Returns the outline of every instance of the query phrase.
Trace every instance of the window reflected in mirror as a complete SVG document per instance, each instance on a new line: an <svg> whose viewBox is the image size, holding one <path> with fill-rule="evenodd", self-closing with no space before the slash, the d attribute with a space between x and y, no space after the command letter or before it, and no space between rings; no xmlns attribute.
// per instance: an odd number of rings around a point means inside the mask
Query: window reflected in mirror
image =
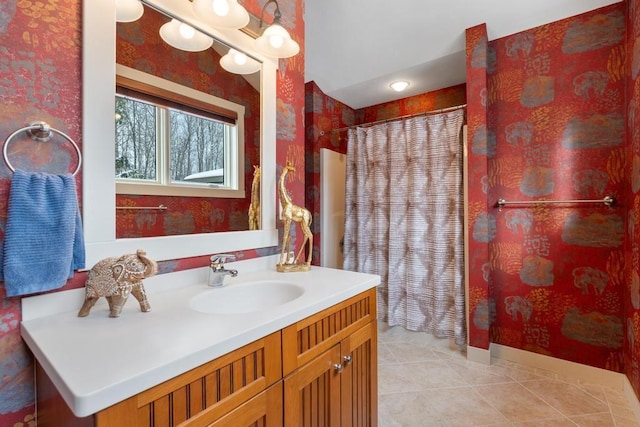
<svg viewBox="0 0 640 427"><path fill-rule="evenodd" d="M136 73L148 82L135 81L135 87L147 89L143 92L118 85L115 101L116 132L115 139L115 176L121 194L145 194L214 197L245 197L244 192L239 187L243 180L243 166L239 161L243 157L237 148L243 145L244 135L238 133L238 120L244 120L244 107L234 104L234 111L226 110L216 97L194 92L188 88L173 84L174 92L168 90L166 81L140 73ZM132 83L130 79L118 75L117 81ZM164 87L155 87L147 81L156 82ZM174 102L178 98L190 105ZM226 194L215 190L230 190ZM188 98L191 93L195 98Z"/></svg>

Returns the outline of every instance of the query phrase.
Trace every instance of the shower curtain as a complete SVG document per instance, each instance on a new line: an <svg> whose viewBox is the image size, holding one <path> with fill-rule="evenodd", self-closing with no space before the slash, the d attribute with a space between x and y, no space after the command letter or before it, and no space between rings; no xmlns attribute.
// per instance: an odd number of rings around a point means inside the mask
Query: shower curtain
<svg viewBox="0 0 640 427"><path fill-rule="evenodd" d="M454 338L457 344L462 345L466 342L464 290L463 203L463 184L462 175L463 159L461 131L464 120L464 110L458 110L436 115L415 117L377 125L349 130L347 161L344 255L344 269L381 275L381 284L378 288L378 318L393 326L400 325L409 330L431 332L435 337Z"/></svg>

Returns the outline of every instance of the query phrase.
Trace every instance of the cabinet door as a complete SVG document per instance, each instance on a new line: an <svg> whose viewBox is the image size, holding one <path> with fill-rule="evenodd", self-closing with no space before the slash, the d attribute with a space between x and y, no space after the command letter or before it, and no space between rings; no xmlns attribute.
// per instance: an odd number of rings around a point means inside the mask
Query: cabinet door
<svg viewBox="0 0 640 427"><path fill-rule="evenodd" d="M340 423L340 370L333 365L340 364L340 345L338 344L320 355L292 374L284 379L284 426L289 427L338 427Z"/></svg>
<svg viewBox="0 0 640 427"><path fill-rule="evenodd" d="M283 424L282 420L283 416L282 406L283 392L282 382L280 382L248 401L210 425L210 427L281 427Z"/></svg>
<svg viewBox="0 0 640 427"><path fill-rule="evenodd" d="M371 322L343 340L341 344L343 371L341 375L341 404L342 426L357 427L377 427L377 326L376 322Z"/></svg>

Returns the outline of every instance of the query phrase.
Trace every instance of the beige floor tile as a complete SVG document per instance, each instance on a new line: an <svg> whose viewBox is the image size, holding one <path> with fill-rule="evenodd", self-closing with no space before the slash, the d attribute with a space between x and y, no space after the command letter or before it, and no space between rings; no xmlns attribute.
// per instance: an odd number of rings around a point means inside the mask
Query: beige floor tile
<svg viewBox="0 0 640 427"><path fill-rule="evenodd" d="M498 384L478 386L472 388L484 399L497 409L512 422L518 422L537 421L549 419L561 418L562 414L550 406L524 387L518 383L508 383L504 384Z"/></svg>
<svg viewBox="0 0 640 427"><path fill-rule="evenodd" d="M618 404L609 404L609 407L612 414L616 419L622 419L635 420L635 416L628 404L616 405Z"/></svg>
<svg viewBox="0 0 640 427"><path fill-rule="evenodd" d="M381 426L482 426L509 422L498 411L481 398L471 392L452 388L448 389L429 390L417 393L403 393L381 396L380 402Z"/></svg>
<svg viewBox="0 0 640 427"><path fill-rule="evenodd" d="M512 424L512 426L525 427L574 427L577 425L570 420L566 418L562 417L563 418L557 418L542 420L518 423Z"/></svg>
<svg viewBox="0 0 640 427"><path fill-rule="evenodd" d="M517 381L533 380L549 377L540 374L539 370L535 369L535 368L519 365L513 362L503 360L499 359L492 359L491 366L501 367L505 372L508 375L513 379Z"/></svg>
<svg viewBox="0 0 640 427"><path fill-rule="evenodd" d="M386 345L386 344L378 342L378 363L379 365L383 365L391 363L397 363L398 361L397 360L390 351Z"/></svg>
<svg viewBox="0 0 640 427"><path fill-rule="evenodd" d="M615 421L615 426L618 427L636 427L640 426L640 424L634 420L631 420L622 418L614 417Z"/></svg>
<svg viewBox="0 0 640 427"><path fill-rule="evenodd" d="M609 401L608 400L605 392L604 387L594 384L589 384L581 383L577 386L581 389L590 395L594 398L599 400L605 403Z"/></svg>
<svg viewBox="0 0 640 427"><path fill-rule="evenodd" d="M616 390L608 388L604 388L603 390L606 397L607 402L612 405L627 406L628 402L624 392L620 390Z"/></svg>
<svg viewBox="0 0 640 427"><path fill-rule="evenodd" d="M410 362L429 361L433 360L434 361L441 360L430 348L429 344L402 342L387 342L385 344L397 361L403 363Z"/></svg>
<svg viewBox="0 0 640 427"><path fill-rule="evenodd" d="M432 413L425 403L424 399L420 393L417 392L413 393L399 393L379 396L379 427L410 427L431 426L435 427L446 426L445 420L437 413Z"/></svg>
<svg viewBox="0 0 640 427"><path fill-rule="evenodd" d="M446 339L438 339L426 333L408 331L400 327L391 327L379 322L379 379L379 427L456 427L460 426L523 427L639 427L623 392L566 378L553 372L528 367L495 358L490 366L467 361L465 350Z"/></svg>
<svg viewBox="0 0 640 427"><path fill-rule="evenodd" d="M470 362L463 364L455 362L448 362L450 367L457 373L464 382L470 385L496 384L501 383L515 382L501 367L489 367L480 365L476 363Z"/></svg>
<svg viewBox="0 0 640 427"><path fill-rule="evenodd" d="M615 423L610 413L608 411L600 414L594 414L574 416L570 417L571 422L572 421L580 427L614 427Z"/></svg>
<svg viewBox="0 0 640 427"><path fill-rule="evenodd" d="M540 398L566 416L571 416L583 414L592 414L596 413L607 412L609 408L607 404L593 397L575 385L555 380L537 380L533 381L520 382L521 384Z"/></svg>
<svg viewBox="0 0 640 427"><path fill-rule="evenodd" d="M379 366L378 373L379 376L378 383L379 394L384 394L395 393L407 391L416 391L433 388L459 387L468 385L451 369L447 366L446 362L438 361L432 361L428 362L391 364Z"/></svg>

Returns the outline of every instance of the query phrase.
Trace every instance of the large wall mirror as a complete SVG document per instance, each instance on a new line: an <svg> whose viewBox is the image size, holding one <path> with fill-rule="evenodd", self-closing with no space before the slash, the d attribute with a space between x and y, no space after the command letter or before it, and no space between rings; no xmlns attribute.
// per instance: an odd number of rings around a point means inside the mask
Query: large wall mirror
<svg viewBox="0 0 640 427"><path fill-rule="evenodd" d="M259 158L261 169L260 195L261 203L261 229L253 231L225 231L178 235L135 238L117 238L116 228L115 137L116 38L115 1L97 2L93 0L84 0L83 49L83 216L88 267L103 258L133 251L142 247L156 260L176 259L215 253L267 247L277 245L277 231L275 227L275 141L276 103L275 80L277 61L260 55L254 48L254 39L240 30L215 29L199 21L193 12L188 0L145 0L144 3L202 29L217 40L220 45L240 50L261 63L261 70L256 84L260 87Z"/></svg>

